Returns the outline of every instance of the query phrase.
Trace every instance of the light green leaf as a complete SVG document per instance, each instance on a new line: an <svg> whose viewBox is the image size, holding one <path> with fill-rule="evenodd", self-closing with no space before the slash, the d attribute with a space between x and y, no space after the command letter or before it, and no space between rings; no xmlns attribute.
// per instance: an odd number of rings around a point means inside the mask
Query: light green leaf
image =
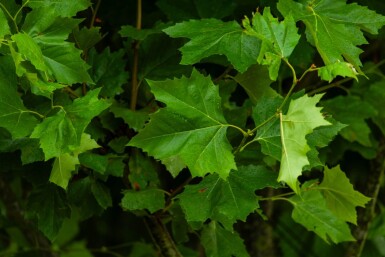
<svg viewBox="0 0 385 257"><path fill-rule="evenodd" d="M80 164L81 164L101 174L105 174L108 164L108 157L106 156L101 155L93 153L87 152L84 153L79 155L79 160Z"/></svg>
<svg viewBox="0 0 385 257"><path fill-rule="evenodd" d="M368 125L365 120L372 117L375 117L378 113L376 109L369 103L360 99L359 97L355 96L347 95L349 96L339 96L329 100L324 101L322 104L327 112L332 114L334 118L345 124L349 125L340 131L340 134L346 139L351 142L357 142L363 145L368 147L373 146L369 136L371 131Z"/></svg>
<svg viewBox="0 0 385 257"><path fill-rule="evenodd" d="M21 54L24 59L29 61L34 65L36 69L43 71L47 71L48 69L45 63L42 52L40 48L34 40L27 34L21 33L20 33L13 35L12 38L16 43L18 48L18 52Z"/></svg>
<svg viewBox="0 0 385 257"><path fill-rule="evenodd" d="M0 24L3 24L0 27L0 39L1 39L6 35L10 34L11 33L10 30L7 19L4 13L2 8L0 8Z"/></svg>
<svg viewBox="0 0 385 257"><path fill-rule="evenodd" d="M44 96L50 99L52 98L52 93L56 90L68 86L66 85L53 82L45 81L44 79L37 77L39 76L35 73L25 73L24 75L30 83L32 93L39 95Z"/></svg>
<svg viewBox="0 0 385 257"><path fill-rule="evenodd" d="M8 130L11 134L14 139L27 136L31 133L37 123L37 119L25 108L17 91L17 78L15 72L15 66L13 62L11 57L0 56L0 103L0 126Z"/></svg>
<svg viewBox="0 0 385 257"><path fill-rule="evenodd" d="M292 0L280 0L277 6L280 12L286 17L290 15L294 17L295 21L301 20L305 23L308 41L316 47L324 62L327 65L345 61L352 64L357 71L360 71L361 61L360 63L359 56L363 51L356 46L368 43L360 30L368 31L373 34L377 34L378 29L382 27L385 23L385 17L355 3L351 4L346 4L346 0L321 0L296 2Z"/></svg>
<svg viewBox="0 0 385 257"><path fill-rule="evenodd" d="M164 192L159 189L148 189L140 191L128 190L123 193L124 195L121 202L122 208L131 211L147 209L152 213L153 213L160 209L164 208L165 202L164 196Z"/></svg>
<svg viewBox="0 0 385 257"><path fill-rule="evenodd" d="M275 18L272 15L269 7L264 9L263 14L257 12L253 15L252 22L246 17L243 21L243 25L249 34L258 37L262 42L261 51L258 58L258 63L269 65L269 75L272 80L276 80L281 62L281 59L288 59L299 41L300 37L297 32L298 30L292 16L286 16L284 20L280 22Z"/></svg>
<svg viewBox="0 0 385 257"><path fill-rule="evenodd" d="M73 150L72 154L66 153L62 154L55 159L49 180L66 190L69 181L72 176L72 172L76 170L76 165L80 164L79 162L78 155L89 150L100 147L93 139L91 139L89 135L83 133L81 136L81 140L80 145Z"/></svg>
<svg viewBox="0 0 385 257"><path fill-rule="evenodd" d="M40 231L51 240L55 239L56 236L60 229L65 218L69 218L71 213L70 207L68 205L65 192L60 188L52 184L47 184L46 186L40 187L33 191L28 198L27 203L27 211L26 216L30 219L37 219L37 225Z"/></svg>
<svg viewBox="0 0 385 257"><path fill-rule="evenodd" d="M229 230L232 230L232 225L238 220L245 221L247 216L258 208L258 199L254 192L258 189L269 187L279 188L280 184L276 182L277 174L272 172L261 166L250 166L241 166L238 171L232 171L226 181L222 179L216 174L205 177L199 184L186 186L184 191L178 196L182 208L185 213L188 222L204 222L208 219L215 220L219 222Z"/></svg>
<svg viewBox="0 0 385 257"><path fill-rule="evenodd" d="M42 7L47 7L54 10L56 14L56 15L64 17L70 17L74 16L78 12L83 10L89 7L91 4L90 0L54 0L56 1L48 0L23 0L24 5L27 1L27 6L31 7L32 9Z"/></svg>
<svg viewBox="0 0 385 257"><path fill-rule="evenodd" d="M168 106L151 115L150 122L130 141L129 145L139 147L164 163L169 164L168 160L172 159L181 161L188 166L193 176L203 176L208 173L217 173L223 178L227 177L231 169L236 169L232 148L226 137L226 130L228 126L223 116L221 108L221 100L218 93L218 89L207 76L205 77L194 70L192 76L188 78L183 77L180 79L168 80L160 82L152 81L148 81L157 100L164 102Z"/></svg>
<svg viewBox="0 0 385 257"><path fill-rule="evenodd" d="M326 242L339 243L345 241L355 241L350 232L349 227L344 221L337 218L327 207L324 199L319 191L315 190L310 190L302 193L301 196L295 196L290 198L290 202L294 205L294 209L292 213L292 218L297 222L301 224L309 230L314 232Z"/></svg>
<svg viewBox="0 0 385 257"><path fill-rule="evenodd" d="M177 24L164 30L169 35L174 38L185 37L192 40L179 49L183 54L181 64L193 64L198 62L204 58L216 54L225 55L228 59L238 71L242 72L246 71L248 67L255 63L259 54L259 50L262 42L257 38L249 35L245 33L240 25L234 21L230 22L224 22L214 19L203 19L201 20L193 20Z"/></svg>
<svg viewBox="0 0 385 257"><path fill-rule="evenodd" d="M243 73L238 73L233 79L245 89L253 104L257 104L260 99L266 97L273 97L278 96L278 93L273 89L270 86L273 81L269 77L268 71L266 67L258 65L252 65L247 71Z"/></svg>
<svg viewBox="0 0 385 257"><path fill-rule="evenodd" d="M242 239L240 237L236 232L231 232L222 228L220 224L213 221L204 227L201 236L201 242L205 249L206 256L215 257L230 257L234 256L241 257L249 257Z"/></svg>
<svg viewBox="0 0 385 257"><path fill-rule="evenodd" d="M286 115L281 115L280 120L281 132L282 154L281 164L278 181L284 181L297 193L299 192L298 187L298 182L297 178L301 175L303 166L310 164L306 155L310 148L306 140L306 135L311 134L316 127L330 125L331 123L325 120L321 112L321 108L316 106L322 96L323 95L316 95L313 97L309 97L305 95L290 102L289 109Z"/></svg>
<svg viewBox="0 0 385 257"><path fill-rule="evenodd" d="M50 176L49 181L65 189L67 188L68 184L69 181L72 176L72 172L75 171L76 167L79 163L79 162L78 158L67 153L57 156L53 164L52 170Z"/></svg>
<svg viewBox="0 0 385 257"><path fill-rule="evenodd" d="M323 67L322 67L318 70L318 74L321 78L322 79L327 81L330 83L334 78L338 76L349 77L356 78L354 79L358 80L357 77L358 72L355 69L350 63L344 62L335 62L337 63L327 65Z"/></svg>
<svg viewBox="0 0 385 257"><path fill-rule="evenodd" d="M111 53L109 48L106 48L102 53L98 53L93 49L90 50L88 58L88 63L91 67L90 71L90 75L94 82L96 87L102 87L101 96L112 97L123 92L122 85L128 82L128 74L125 68L127 62L123 60L124 52L123 50L116 51Z"/></svg>
<svg viewBox="0 0 385 257"><path fill-rule="evenodd" d="M357 217L356 206L365 207L366 202L367 203L371 200L359 192L354 190L353 185L349 181L344 172L338 166L331 169L325 168L324 173L324 177L322 182L317 189L320 189L324 196L326 200L326 205L339 219L350 222L356 225L357 223Z"/></svg>

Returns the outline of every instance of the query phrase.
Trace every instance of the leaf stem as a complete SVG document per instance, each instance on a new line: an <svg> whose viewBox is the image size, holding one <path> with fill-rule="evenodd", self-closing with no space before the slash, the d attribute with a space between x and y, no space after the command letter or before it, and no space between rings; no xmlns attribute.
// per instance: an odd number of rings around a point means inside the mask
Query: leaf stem
<svg viewBox="0 0 385 257"><path fill-rule="evenodd" d="M101 0L98 0L96 4L95 9L93 9L93 12L92 17L90 22L90 26L88 27L93 28L94 26L94 25L97 13L99 9L101 2Z"/></svg>
<svg viewBox="0 0 385 257"><path fill-rule="evenodd" d="M134 44L134 49L133 66L132 70L131 89L131 99L130 106L131 110L135 110L136 109L138 93L138 76L139 56L139 49L140 41L135 41ZM142 0L137 0L137 11L136 30L140 30L142 26Z"/></svg>

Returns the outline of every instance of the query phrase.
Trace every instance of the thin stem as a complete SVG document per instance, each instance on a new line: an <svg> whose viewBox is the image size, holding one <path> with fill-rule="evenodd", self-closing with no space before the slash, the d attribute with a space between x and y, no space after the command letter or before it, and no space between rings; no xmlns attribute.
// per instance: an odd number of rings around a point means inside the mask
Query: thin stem
<svg viewBox="0 0 385 257"><path fill-rule="evenodd" d="M135 41L134 46L134 55L132 72L131 89L131 99L130 106L131 110L135 110L136 109L138 93L138 76L139 56L139 46L140 42L139 41ZM137 0L137 11L136 30L140 30L142 26L142 0Z"/></svg>
<svg viewBox="0 0 385 257"><path fill-rule="evenodd" d="M21 113L25 113L23 112L27 113L31 113L37 116L42 119L46 118L45 117L45 116L37 112L29 110L25 111L21 111Z"/></svg>
<svg viewBox="0 0 385 257"><path fill-rule="evenodd" d="M267 119L258 125L252 130L251 129L251 133L255 133L258 129L264 126L275 118L278 118L278 111L273 115L271 116Z"/></svg>
<svg viewBox="0 0 385 257"><path fill-rule="evenodd" d="M325 91L331 88L337 87L341 88L345 90L348 90L340 85L344 83L345 83L353 79L353 78L348 77L327 85L317 88L313 90L308 93L310 95L314 95L321 92Z"/></svg>
<svg viewBox="0 0 385 257"><path fill-rule="evenodd" d="M270 197L263 198L257 199L261 201L279 200L283 200L290 201L289 199L283 197L295 195L295 193L293 192L289 192L287 193L286 193Z"/></svg>
<svg viewBox="0 0 385 257"><path fill-rule="evenodd" d="M98 0L96 4L95 9L93 11L92 20L91 18L90 24L90 28L94 27L94 25L97 13L99 9L101 2L101 0Z"/></svg>
<svg viewBox="0 0 385 257"><path fill-rule="evenodd" d="M234 128L239 131L245 136L250 136L250 132L247 132L245 131L241 128L237 126L230 124L226 124L226 126L233 128Z"/></svg>

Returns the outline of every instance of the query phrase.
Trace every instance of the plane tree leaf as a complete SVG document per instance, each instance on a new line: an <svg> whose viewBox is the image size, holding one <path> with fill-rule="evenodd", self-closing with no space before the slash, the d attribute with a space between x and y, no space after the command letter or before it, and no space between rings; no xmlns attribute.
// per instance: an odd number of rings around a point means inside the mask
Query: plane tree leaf
<svg viewBox="0 0 385 257"><path fill-rule="evenodd" d="M245 246L242 239L240 237L236 232L231 232L221 227L221 225L214 221L212 221L207 225L203 228L201 235L201 240L203 245L205 249L206 255L212 257L230 257L234 256L241 257L246 257L250 256L246 250Z"/></svg>
<svg viewBox="0 0 385 257"><path fill-rule="evenodd" d="M206 57L217 54L226 56L231 63L238 71L242 72L246 71L249 66L256 63L261 43L259 39L244 32L241 26L236 21L225 22L215 19L203 19L199 20L192 20L179 23L162 31L174 38L184 37L191 40L181 48L182 56L181 64L194 64Z"/></svg>
<svg viewBox="0 0 385 257"><path fill-rule="evenodd" d="M151 155L160 160L170 168L175 161L186 164L193 176L203 176L208 173L217 173L223 178L227 177L231 169L236 169L232 148L226 137L226 132L228 125L223 116L221 108L221 100L219 96L218 89L209 78L202 75L194 70L190 78L183 77L179 79L160 81L148 81L152 91L158 101L164 102L166 106L150 116L150 122L129 143L130 146L140 147ZM184 166L178 166L178 169L173 172L175 175Z"/></svg>
<svg viewBox="0 0 385 257"><path fill-rule="evenodd" d="M298 187L298 182L297 178L301 175L303 167L309 163L306 153L310 150L310 148L306 140L306 135L312 133L315 128L322 126L331 125L331 123L325 120L321 112L321 108L316 106L322 96L318 95L311 97L305 95L290 102L289 109L286 115L281 115L280 120L280 125L282 152L281 164L278 181L284 181L297 193L299 192Z"/></svg>
<svg viewBox="0 0 385 257"><path fill-rule="evenodd" d="M243 25L248 33L262 40L261 51L258 58L258 62L269 66L269 75L272 80L276 80L282 59L288 59L299 41L300 37L295 23L292 17L288 15L283 21L279 22L278 19L273 17L268 7L264 9L263 14L256 12L253 16L251 21L246 17L243 21Z"/></svg>
<svg viewBox="0 0 385 257"><path fill-rule="evenodd" d="M354 189L352 185L344 172L338 166L331 169L325 168L324 173L324 177L322 182L317 189L320 189L323 194L325 198L327 207L340 219L346 221L357 224L357 219L356 206L365 207L365 204L369 202L370 199Z"/></svg>
<svg viewBox="0 0 385 257"><path fill-rule="evenodd" d="M23 3L32 8L47 7L53 9L55 12L55 14L64 17L70 17L74 16L78 12L87 8L91 5L91 1L89 0L57 0L53 1L49 0L23 0Z"/></svg>
<svg viewBox="0 0 385 257"><path fill-rule="evenodd" d="M153 213L160 209L164 208L165 203L164 194L160 189L150 188L152 189L147 189L139 191L132 190L128 190L122 193L124 194L121 203L122 208L128 210L132 211L148 209L152 213Z"/></svg>
<svg viewBox="0 0 385 257"><path fill-rule="evenodd" d="M358 46L367 43L362 31L366 31L373 34L377 34L378 30L385 24L385 17L374 12L365 7L357 5L356 3L346 4L346 0L324 0L306 1L280 0L277 6L279 10L285 17L292 16L295 21L303 21L306 26L307 40L316 47L324 62L327 65L345 61L349 62L358 71L360 71L361 62L359 56L362 51Z"/></svg>
<svg viewBox="0 0 385 257"><path fill-rule="evenodd" d="M292 214L292 218L310 231L313 231L325 241L328 242L339 243L345 241L355 241L354 237L351 235L349 227L347 223L336 216L332 211L327 208L325 200L322 195L318 190L311 190L302 193L301 196L295 196L289 199L294 206Z"/></svg>
<svg viewBox="0 0 385 257"><path fill-rule="evenodd" d="M238 171L232 171L227 180L223 180L216 174L205 177L199 184L186 186L184 192L178 196L181 206L186 215L187 222L204 222L208 219L215 220L221 223L228 229L232 231L232 225L238 220L245 221L247 216L258 208L258 199L255 194L255 190L267 187L279 188L281 185L276 180L278 175L262 166L250 166L241 166Z"/></svg>

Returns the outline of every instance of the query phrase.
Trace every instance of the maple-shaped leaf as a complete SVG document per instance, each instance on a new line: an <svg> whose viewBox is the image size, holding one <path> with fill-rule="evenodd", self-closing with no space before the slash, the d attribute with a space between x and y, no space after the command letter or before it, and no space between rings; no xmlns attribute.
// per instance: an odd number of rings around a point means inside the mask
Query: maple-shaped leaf
<svg viewBox="0 0 385 257"><path fill-rule="evenodd" d="M32 113L25 108L18 92L17 91L17 77L15 73L15 66L13 62L11 57L7 56L0 56L0 103L0 126L8 130L11 134L13 138L18 138L22 137L27 136L31 133L35 126L38 122Z"/></svg>
<svg viewBox="0 0 385 257"><path fill-rule="evenodd" d="M171 164L177 162L186 164L193 176L203 176L208 173L217 173L223 178L227 177L231 169L236 169L232 148L226 137L226 132L228 125L222 114L221 105L221 100L219 96L218 89L209 78L202 75L198 72L194 70L190 78L183 77L179 79L160 81L148 81L149 85L157 100L166 104L166 107L158 111L150 116L150 122L129 143L129 145L139 147L164 163L175 176L183 168L179 165L177 170L173 170Z"/></svg>
<svg viewBox="0 0 385 257"><path fill-rule="evenodd" d="M301 175L303 166L310 164L306 155L310 148L306 140L306 135L312 133L315 128L322 126L330 125L331 123L325 120L321 112L320 112L322 108L316 106L322 96L323 95L316 95L313 97L309 97L305 95L290 102L289 109L286 115L281 115L280 119L282 152L281 164L278 181L284 181L298 194L298 182L297 178Z"/></svg>
<svg viewBox="0 0 385 257"><path fill-rule="evenodd" d="M355 241L354 237L351 235L349 227L346 222L338 218L332 211L327 208L325 200L322 195L318 190L309 190L301 193L301 196L295 196L289 199L294 206L292 214L292 218L310 231L314 232L326 242L330 242L337 243L345 241Z"/></svg>
<svg viewBox="0 0 385 257"><path fill-rule="evenodd" d="M295 21L301 20L305 23L308 41L316 47L324 62L327 65L345 61L351 63L356 70L360 71L361 62L358 55L363 51L356 46L368 43L367 42L361 30L363 30L376 35L378 31L385 23L385 17L377 13L355 3L350 4L346 4L346 0L316 0L312 1L302 0L298 2L291 0L280 0L277 6L279 10L285 17L292 16Z"/></svg>
<svg viewBox="0 0 385 257"><path fill-rule="evenodd" d="M54 1L50 0L23 0L23 4L25 4L33 9L36 8L42 7L47 8L47 7L53 10L57 16L67 17L71 17L75 15L76 15L76 13L83 10L87 8L91 5L91 1L89 0L56 0Z"/></svg>
<svg viewBox="0 0 385 257"><path fill-rule="evenodd" d="M43 232L45 236L51 240L55 239L55 238L61 227L63 223L65 218L70 218L71 210L68 204L67 198L65 192L60 188L50 183L46 185L39 187L31 192L28 198L27 203L27 208L26 217L33 220L37 222L37 226L39 230Z"/></svg>
<svg viewBox="0 0 385 257"><path fill-rule="evenodd" d="M73 149L72 153L63 153L56 157L52 168L50 176L49 181L65 189L67 188L69 180L71 179L73 173L76 169L76 165L80 164L79 162L78 155L89 150L100 147L88 134L83 133L81 136L81 141L79 146Z"/></svg>
<svg viewBox="0 0 385 257"><path fill-rule="evenodd" d="M355 69L350 63L344 62L335 62L337 63L330 64L322 67L318 69L318 74L321 78L322 79L327 81L330 83L334 78L338 76L355 78L357 81L357 76L358 72Z"/></svg>
<svg viewBox="0 0 385 257"><path fill-rule="evenodd" d="M82 135L86 127L91 121L91 119L98 115L104 110L109 107L110 104L104 100L97 99L100 91L100 88L88 92L86 96L76 99L72 104L65 107L54 115L44 119L44 121L35 127L30 137L33 138L38 138L40 141L40 145L45 155L45 160L55 157L61 156L63 154L73 152L76 148L80 146Z"/></svg>
<svg viewBox="0 0 385 257"><path fill-rule="evenodd" d="M331 169L325 168L324 173L324 177L322 182L317 188L321 190L321 191L325 197L327 206L339 219L350 222L357 225L357 217L356 206L365 207L366 202L367 204L370 200L370 199L354 189L352 185L344 172L338 166Z"/></svg>
<svg viewBox="0 0 385 257"><path fill-rule="evenodd" d="M231 63L238 71L242 72L246 71L249 66L256 63L261 43L259 39L244 32L241 26L236 21L225 22L215 19L203 19L199 20L192 20L180 23L177 24L164 30L167 34L174 38L185 37L191 40L181 48L182 56L181 64L193 64L198 62L204 58L216 54L225 55Z"/></svg>
<svg viewBox="0 0 385 257"><path fill-rule="evenodd" d="M259 38L262 42L261 51L258 58L258 62L264 64L269 65L269 75L272 80L276 80L282 59L288 59L293 51L301 36L297 32L298 30L292 16L287 16L283 21L279 22L278 19L273 17L270 11L270 8L266 7L263 12L263 16L259 11L254 14L251 23L247 16L243 21L243 25L248 33Z"/></svg>
<svg viewBox="0 0 385 257"><path fill-rule="evenodd" d="M277 188L281 186L276 180L277 174L268 170L262 166L255 166L252 165L239 167L239 171L232 171L226 181L222 179L216 174L205 177L199 184L186 186L184 191L178 197L181 206L186 215L187 221L192 222L197 221L204 222L208 219L215 220L221 222L227 229L231 230L233 224L238 220L245 221L247 216L258 208L258 199L254 192L265 187L272 187Z"/></svg>
<svg viewBox="0 0 385 257"><path fill-rule="evenodd" d="M201 236L201 242L205 249L206 256L215 257L230 257L234 256L241 257L250 257L241 238L236 232L232 232L225 229L219 224L215 221L211 221L207 226L206 224L202 231Z"/></svg>
<svg viewBox="0 0 385 257"><path fill-rule="evenodd" d="M373 107L371 103L364 101L358 96L346 95L348 96L339 96L329 100L323 101L322 105L328 113L332 114L334 118L345 124L349 125L340 131L340 133L345 139L351 142L357 142L363 145L369 147L373 145L370 139L371 130L365 120L369 118L374 117L378 114L378 111Z"/></svg>

